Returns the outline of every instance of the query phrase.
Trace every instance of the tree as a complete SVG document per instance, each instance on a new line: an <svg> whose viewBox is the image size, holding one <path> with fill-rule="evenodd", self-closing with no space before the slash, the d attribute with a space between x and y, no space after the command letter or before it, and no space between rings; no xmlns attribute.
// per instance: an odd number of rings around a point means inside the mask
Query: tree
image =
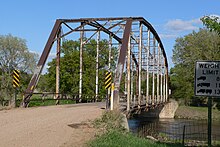
<svg viewBox="0 0 220 147"><path fill-rule="evenodd" d="M197 32L193 32L181 38L177 38L174 46L172 59L175 66L170 70L170 78L171 82L172 96L175 98L181 99L185 99L185 104L187 104L190 99L194 97L194 74L195 62L198 60L219 60L220 54L220 47L219 49L220 41L220 36L218 36L216 32L211 32L206 29L201 29Z"/></svg>
<svg viewBox="0 0 220 147"><path fill-rule="evenodd" d="M27 45L25 40L17 37L15 37L9 34L10 35L0 36L0 75L0 94L1 92L0 98L3 99L10 99L12 96L13 92L12 81L12 77L11 75L13 70L16 69L20 70L21 74L21 76L25 74L24 78L33 71L36 64L37 55L28 51ZM22 85L20 89L21 90L27 86L23 85ZM23 79L22 82L23 84L27 82L27 78L25 81Z"/></svg>
<svg viewBox="0 0 220 147"><path fill-rule="evenodd" d="M68 93L74 95L78 95L79 91L79 68L80 60L79 56L80 42L79 40L76 41L70 40L63 42L61 51L62 55L60 59L60 92L64 93ZM82 90L84 95L88 95L95 96L95 92L96 60L96 40L92 39L84 46L83 51L83 81ZM106 91L104 88L104 83L105 73L107 70L109 49L107 40L102 40L98 43L100 44L99 59L99 94L105 95ZM55 67L56 69L56 60L54 59L48 63L49 66L48 71L44 78L47 84L41 84L41 80L39 81L40 87L39 87L41 91L44 90L52 92L56 91L55 90L56 72ZM114 70L115 65L116 52L117 54L116 48L112 48L112 56L114 57L111 64Z"/></svg>
<svg viewBox="0 0 220 147"><path fill-rule="evenodd" d="M205 16L201 18L202 21L205 26L211 31L215 31L219 34L217 35L220 35L220 18L217 16Z"/></svg>

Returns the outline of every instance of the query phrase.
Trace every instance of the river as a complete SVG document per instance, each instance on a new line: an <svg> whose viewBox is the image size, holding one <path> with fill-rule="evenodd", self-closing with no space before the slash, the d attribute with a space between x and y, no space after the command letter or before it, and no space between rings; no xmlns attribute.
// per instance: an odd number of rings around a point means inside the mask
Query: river
<svg viewBox="0 0 220 147"><path fill-rule="evenodd" d="M199 120L179 119L156 119L136 116L128 120L130 131L137 134L142 137L151 136L152 136L156 138L161 137L171 140L178 141L182 141L183 136L185 140L192 140L207 141L207 127L208 129L207 121L203 120ZM213 121L212 124L212 140L215 141L220 141L220 121Z"/></svg>

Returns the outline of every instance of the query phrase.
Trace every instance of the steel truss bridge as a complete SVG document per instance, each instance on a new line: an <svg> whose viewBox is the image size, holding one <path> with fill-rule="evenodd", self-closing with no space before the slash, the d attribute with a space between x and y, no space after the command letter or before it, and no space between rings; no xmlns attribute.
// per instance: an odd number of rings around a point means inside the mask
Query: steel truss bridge
<svg viewBox="0 0 220 147"><path fill-rule="evenodd" d="M80 38L80 50L79 48L80 56L79 89L78 97L80 100L82 96L83 68L83 47L88 41L95 38L97 41L96 47L97 51L96 62L96 97L98 96L98 92L99 54L100 47L99 44L100 38L102 37L108 40L108 46L109 54L108 65L106 65L109 71L113 72L114 77L113 80L114 87L111 91L111 105L112 109L119 109L121 105L125 105L127 112L134 108L149 107L154 107L158 105L163 104L168 101L168 63L164 47L157 33L151 24L142 17L122 17L120 18L92 18L70 19L57 19L40 58L35 71L25 92L22 104L23 107L27 107L36 86L40 77L40 75L44 67L49 54L54 43L56 44L56 90L57 98L59 95L60 67L61 47L61 39L71 34ZM118 50L116 68L113 70L110 63L112 59L111 54L112 47L116 47ZM122 80L125 80L125 89L123 97L120 92ZM125 79L122 79L122 74L125 74ZM85 38L85 34L90 36Z"/></svg>

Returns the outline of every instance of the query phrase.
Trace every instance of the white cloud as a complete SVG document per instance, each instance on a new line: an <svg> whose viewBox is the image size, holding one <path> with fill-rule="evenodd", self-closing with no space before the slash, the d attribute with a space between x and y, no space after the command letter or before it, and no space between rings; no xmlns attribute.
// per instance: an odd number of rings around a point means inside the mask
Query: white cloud
<svg viewBox="0 0 220 147"><path fill-rule="evenodd" d="M56 53L50 53L49 55L49 59L50 58L52 59L56 57Z"/></svg>
<svg viewBox="0 0 220 147"><path fill-rule="evenodd" d="M172 20L168 21L165 25L165 28L172 31L180 31L178 32L185 31L197 30L199 29L198 25L202 23L199 18L197 19L195 19L186 21L179 19Z"/></svg>
<svg viewBox="0 0 220 147"><path fill-rule="evenodd" d="M217 20L220 24L220 15L214 14L210 14L212 15L206 15L212 18L216 18L217 16L218 20Z"/></svg>
<svg viewBox="0 0 220 147"><path fill-rule="evenodd" d="M42 55L40 53L32 50L30 50L30 52L38 55L38 56Z"/></svg>
<svg viewBox="0 0 220 147"><path fill-rule="evenodd" d="M178 36L174 34L159 34L159 35L161 39L165 39L176 38Z"/></svg>

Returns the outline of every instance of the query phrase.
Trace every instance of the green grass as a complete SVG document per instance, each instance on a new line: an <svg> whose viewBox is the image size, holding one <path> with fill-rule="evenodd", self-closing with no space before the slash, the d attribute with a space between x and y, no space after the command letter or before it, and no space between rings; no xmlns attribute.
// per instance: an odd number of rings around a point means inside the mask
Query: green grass
<svg viewBox="0 0 220 147"><path fill-rule="evenodd" d="M90 147L168 147L172 146L173 147L178 147L182 145L180 144L164 144L156 142L143 138L141 138L129 132L123 127L121 123L123 119L123 117L119 111L106 111L102 114L101 118L99 118L93 121L93 126L98 129L97 130L97 136L94 140L90 141L87 145Z"/></svg>
<svg viewBox="0 0 220 147"><path fill-rule="evenodd" d="M208 108L206 107L200 107L184 106L179 106L176 112L175 117L175 118L179 118L196 119L200 120L204 119L207 120L208 118ZM216 109L212 109L212 116L213 120L215 120L220 121L220 111Z"/></svg>
<svg viewBox="0 0 220 147"><path fill-rule="evenodd" d="M114 130L112 130L98 137L94 140L90 141L87 145L90 147L172 147L179 147L182 145L178 144L164 144L156 142L153 142L153 141L138 137L133 134L126 132L122 132Z"/></svg>
<svg viewBox="0 0 220 147"><path fill-rule="evenodd" d="M56 105L56 100L51 100L37 101L31 100L28 106L29 107L44 106ZM76 102L72 100L60 100L59 103L59 105L66 104L75 104Z"/></svg>

